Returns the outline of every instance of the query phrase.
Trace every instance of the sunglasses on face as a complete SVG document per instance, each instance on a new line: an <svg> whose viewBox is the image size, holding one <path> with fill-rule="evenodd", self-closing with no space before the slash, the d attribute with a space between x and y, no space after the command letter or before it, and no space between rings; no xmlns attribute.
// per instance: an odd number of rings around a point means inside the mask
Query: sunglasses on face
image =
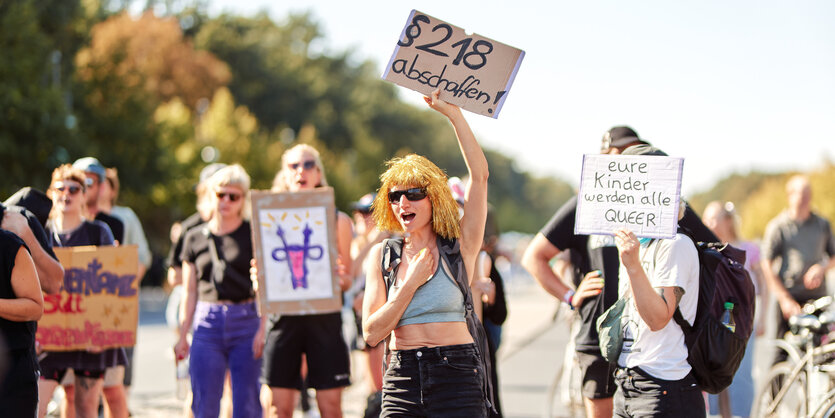
<svg viewBox="0 0 835 418"><path fill-rule="evenodd" d="M217 195L218 200L223 200L223 199L228 197L228 198L231 202L235 202L241 199L242 195L238 193L237 193L216 192L216 197Z"/></svg>
<svg viewBox="0 0 835 418"><path fill-rule="evenodd" d="M299 163L294 163L288 164L289 168L294 171L301 167L306 171L306 170L310 170L316 167L316 162L312 160L308 160L310 161L306 161Z"/></svg>
<svg viewBox="0 0 835 418"><path fill-rule="evenodd" d="M64 191L68 191L70 195L74 195L81 191L81 187L80 186L72 185L66 185L60 184L53 188L58 192L63 193Z"/></svg>
<svg viewBox="0 0 835 418"><path fill-rule="evenodd" d="M402 196L404 196L410 201L419 201L423 199L427 196L426 191L422 188L411 188L406 190L392 191L388 193L388 198L390 203L399 203Z"/></svg>

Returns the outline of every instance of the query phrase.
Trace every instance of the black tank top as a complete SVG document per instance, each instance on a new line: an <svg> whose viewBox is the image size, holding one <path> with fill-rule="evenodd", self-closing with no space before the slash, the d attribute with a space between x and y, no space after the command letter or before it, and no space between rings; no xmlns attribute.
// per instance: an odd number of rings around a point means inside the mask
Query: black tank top
<svg viewBox="0 0 835 418"><path fill-rule="evenodd" d="M16 299L11 283L12 271L14 268L16 256L21 247L29 251L22 240L15 235L5 230L0 230L0 298L9 299ZM36 321L18 322L0 318L0 329L7 346L9 350L26 349L34 347L36 328Z"/></svg>

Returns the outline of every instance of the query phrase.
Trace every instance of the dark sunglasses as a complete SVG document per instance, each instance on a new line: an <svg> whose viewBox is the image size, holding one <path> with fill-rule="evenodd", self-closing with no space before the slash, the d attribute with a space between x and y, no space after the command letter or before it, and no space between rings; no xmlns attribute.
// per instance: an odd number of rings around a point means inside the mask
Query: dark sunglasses
<svg viewBox="0 0 835 418"><path fill-rule="evenodd" d="M227 197L228 197L231 202L235 202L241 199L242 195L238 193L234 193L216 192L216 197L217 195L218 200L222 200Z"/></svg>
<svg viewBox="0 0 835 418"><path fill-rule="evenodd" d="M66 190L68 190L70 195L74 195L81 191L81 187L75 185L65 186L61 186L55 187L54 190L59 191L57 192L62 193Z"/></svg>
<svg viewBox="0 0 835 418"><path fill-rule="evenodd" d="M413 188L405 190L393 191L388 193L388 198L390 203L398 203L403 195L410 201L419 201L423 199L427 196L425 189L421 188Z"/></svg>
<svg viewBox="0 0 835 418"><path fill-rule="evenodd" d="M304 170L310 170L316 167L316 162L312 160L308 160L310 161L305 161L301 163L294 163L288 164L288 165L290 169L295 171L296 170L301 166Z"/></svg>

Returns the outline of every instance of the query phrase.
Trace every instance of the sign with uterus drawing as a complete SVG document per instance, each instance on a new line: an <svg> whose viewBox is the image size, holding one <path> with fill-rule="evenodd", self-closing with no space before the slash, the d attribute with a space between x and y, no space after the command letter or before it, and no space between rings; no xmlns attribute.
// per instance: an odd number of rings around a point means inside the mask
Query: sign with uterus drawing
<svg viewBox="0 0 835 418"><path fill-rule="evenodd" d="M252 191L253 226L252 230L259 284L259 300L262 312L299 315L335 312L341 310L341 294L335 268L337 256L336 235L336 215L332 188L321 188L316 190L292 193L286 192L282 193L259 191Z"/></svg>

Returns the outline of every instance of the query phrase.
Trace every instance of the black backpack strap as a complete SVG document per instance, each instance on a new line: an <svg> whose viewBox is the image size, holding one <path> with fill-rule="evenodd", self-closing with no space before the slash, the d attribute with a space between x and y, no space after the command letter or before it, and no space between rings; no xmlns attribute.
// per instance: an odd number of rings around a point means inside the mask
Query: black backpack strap
<svg viewBox="0 0 835 418"><path fill-rule="evenodd" d="M383 276L386 288L386 296L387 296L396 276L397 269L401 262L401 258L403 243L403 237L399 237L395 238L383 239L381 250L381 272Z"/></svg>

